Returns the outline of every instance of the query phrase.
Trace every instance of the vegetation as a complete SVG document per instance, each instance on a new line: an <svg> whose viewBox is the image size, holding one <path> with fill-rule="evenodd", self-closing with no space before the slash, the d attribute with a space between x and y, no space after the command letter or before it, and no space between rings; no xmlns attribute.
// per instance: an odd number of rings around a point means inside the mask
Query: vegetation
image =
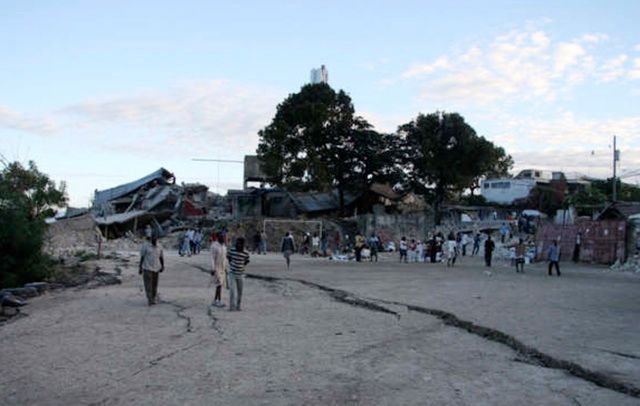
<svg viewBox="0 0 640 406"><path fill-rule="evenodd" d="M393 185L403 184L423 195L435 205L437 217L441 203L454 193L472 192L478 188L480 179L489 176L506 176L513 165L513 160L504 150L482 137L456 113L435 113L418 116L415 120L401 126L396 134L377 133L367 121L357 116L350 97L342 90L336 92L326 84L305 85L299 92L288 96L277 108L277 112L271 123L259 132L260 140L257 153L263 164L263 168L271 183L295 191L326 191L338 189L341 207L344 208L344 191L349 190L364 190L374 182L385 182Z"/></svg>
<svg viewBox="0 0 640 406"><path fill-rule="evenodd" d="M473 128L465 122L463 117L456 113L434 113L426 115L421 114L414 120L399 127L399 134L404 142L401 160L406 169L407 177L412 184L433 185L435 223L440 224L439 208L450 193L477 187L480 178L489 175L506 175L513 163L511 157L505 154L504 150L496 146L482 136L478 136Z"/></svg>
<svg viewBox="0 0 640 406"><path fill-rule="evenodd" d="M305 85L298 93L290 95L277 108L276 115L268 126L259 132L260 139L258 154L263 164L263 169L273 184L295 191L326 191L338 189L341 207L344 208L344 191L365 188L373 182L391 178L395 168L391 165L395 151L391 144L395 137L377 133L366 120L355 115L354 107L349 96L343 91L335 92L327 83Z"/></svg>
<svg viewBox="0 0 640 406"><path fill-rule="evenodd" d="M45 218L52 216L56 207L63 207L66 203L65 184L56 185L47 175L40 172L34 162L29 162L28 167L24 167L18 162L5 164L0 176L0 287L11 287L34 281L41 280L46 276L51 262L42 251L46 229Z"/></svg>

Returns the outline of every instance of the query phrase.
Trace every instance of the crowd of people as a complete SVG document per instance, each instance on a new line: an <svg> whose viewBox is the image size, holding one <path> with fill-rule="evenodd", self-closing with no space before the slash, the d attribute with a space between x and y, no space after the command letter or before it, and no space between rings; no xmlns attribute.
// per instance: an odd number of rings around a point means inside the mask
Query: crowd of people
<svg viewBox="0 0 640 406"><path fill-rule="evenodd" d="M424 240L402 237L397 245L397 255L401 263L446 263L446 267L454 267L459 256L474 256L479 254L482 245L485 265L491 267L496 244L489 232L484 238L479 232L471 233L449 232L446 238L440 231L427 236ZM297 245L293 233L289 231L283 237L279 248L285 260L287 269L291 268L291 258L294 253L315 257L342 254L359 262L366 260L378 262L378 252L390 250L395 251L396 244L390 240L384 247L382 239L374 232L368 237L358 231L353 238L336 232L331 248L326 233L303 233ZM228 249L229 237L225 227L212 233L210 238L211 274L215 289L212 307L223 307L222 292L224 288L228 289L230 299L229 310L241 310L241 306L244 284L244 270L250 259L245 238L240 237L236 238L232 248ZM148 226L145 230L145 239L140 252L139 273L143 276L144 287L149 305L156 304L158 299L157 293L158 277L164 270L164 255L156 234ZM180 236L178 255L187 256L197 255L202 251L204 235L201 229L189 228ZM501 243L513 252L512 260L517 272L524 272L525 258L527 254L527 246L521 237L515 244L507 244L511 229L504 224L499 230ZM548 274L551 275L554 268L558 277L561 275L559 267L560 249L556 240L548 249L547 256L549 261ZM267 236L264 230L258 230L253 238L253 245L251 251L255 254L264 255L267 251ZM579 255L581 237L578 235L574 252L574 261Z"/></svg>

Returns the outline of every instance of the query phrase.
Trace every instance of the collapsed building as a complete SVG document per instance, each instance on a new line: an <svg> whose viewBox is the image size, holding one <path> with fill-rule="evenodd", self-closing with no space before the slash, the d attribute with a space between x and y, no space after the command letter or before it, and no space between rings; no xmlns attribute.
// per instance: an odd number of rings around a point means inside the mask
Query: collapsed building
<svg viewBox="0 0 640 406"><path fill-rule="evenodd" d="M129 232L136 234L141 229L148 225L159 235L165 235L169 228L183 221L204 219L207 215L209 203L211 199L207 186L200 184L189 184L177 185L175 175L164 168L160 168L152 173L134 181L101 191L95 190L93 204L90 211L105 238L119 237Z"/></svg>

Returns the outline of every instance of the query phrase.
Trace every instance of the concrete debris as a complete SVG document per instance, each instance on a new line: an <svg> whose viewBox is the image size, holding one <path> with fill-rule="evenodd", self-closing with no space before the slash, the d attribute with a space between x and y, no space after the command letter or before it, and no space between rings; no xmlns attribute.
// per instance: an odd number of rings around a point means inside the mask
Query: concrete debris
<svg viewBox="0 0 640 406"><path fill-rule="evenodd" d="M626 262L622 263L618 260L609 268L614 271L627 272L640 273L640 257L637 255L632 258L629 258Z"/></svg>
<svg viewBox="0 0 640 406"><path fill-rule="evenodd" d="M21 299L25 299L35 297L39 295L39 293L37 289L33 287L24 287L20 288L11 288L1 289L0 293L5 294L9 294L20 298Z"/></svg>
<svg viewBox="0 0 640 406"><path fill-rule="evenodd" d="M26 301L17 297L12 294L8 292L0 292L0 306L3 307L10 307L14 308L21 307L25 305L26 305Z"/></svg>

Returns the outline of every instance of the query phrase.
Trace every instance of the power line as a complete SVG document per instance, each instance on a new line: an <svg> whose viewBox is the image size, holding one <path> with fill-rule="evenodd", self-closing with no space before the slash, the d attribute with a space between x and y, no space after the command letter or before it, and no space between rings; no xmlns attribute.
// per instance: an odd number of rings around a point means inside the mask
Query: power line
<svg viewBox="0 0 640 406"><path fill-rule="evenodd" d="M244 163L244 161L234 160L215 159L199 158L193 158L192 161L196 161L213 162L217 162L236 163Z"/></svg>

